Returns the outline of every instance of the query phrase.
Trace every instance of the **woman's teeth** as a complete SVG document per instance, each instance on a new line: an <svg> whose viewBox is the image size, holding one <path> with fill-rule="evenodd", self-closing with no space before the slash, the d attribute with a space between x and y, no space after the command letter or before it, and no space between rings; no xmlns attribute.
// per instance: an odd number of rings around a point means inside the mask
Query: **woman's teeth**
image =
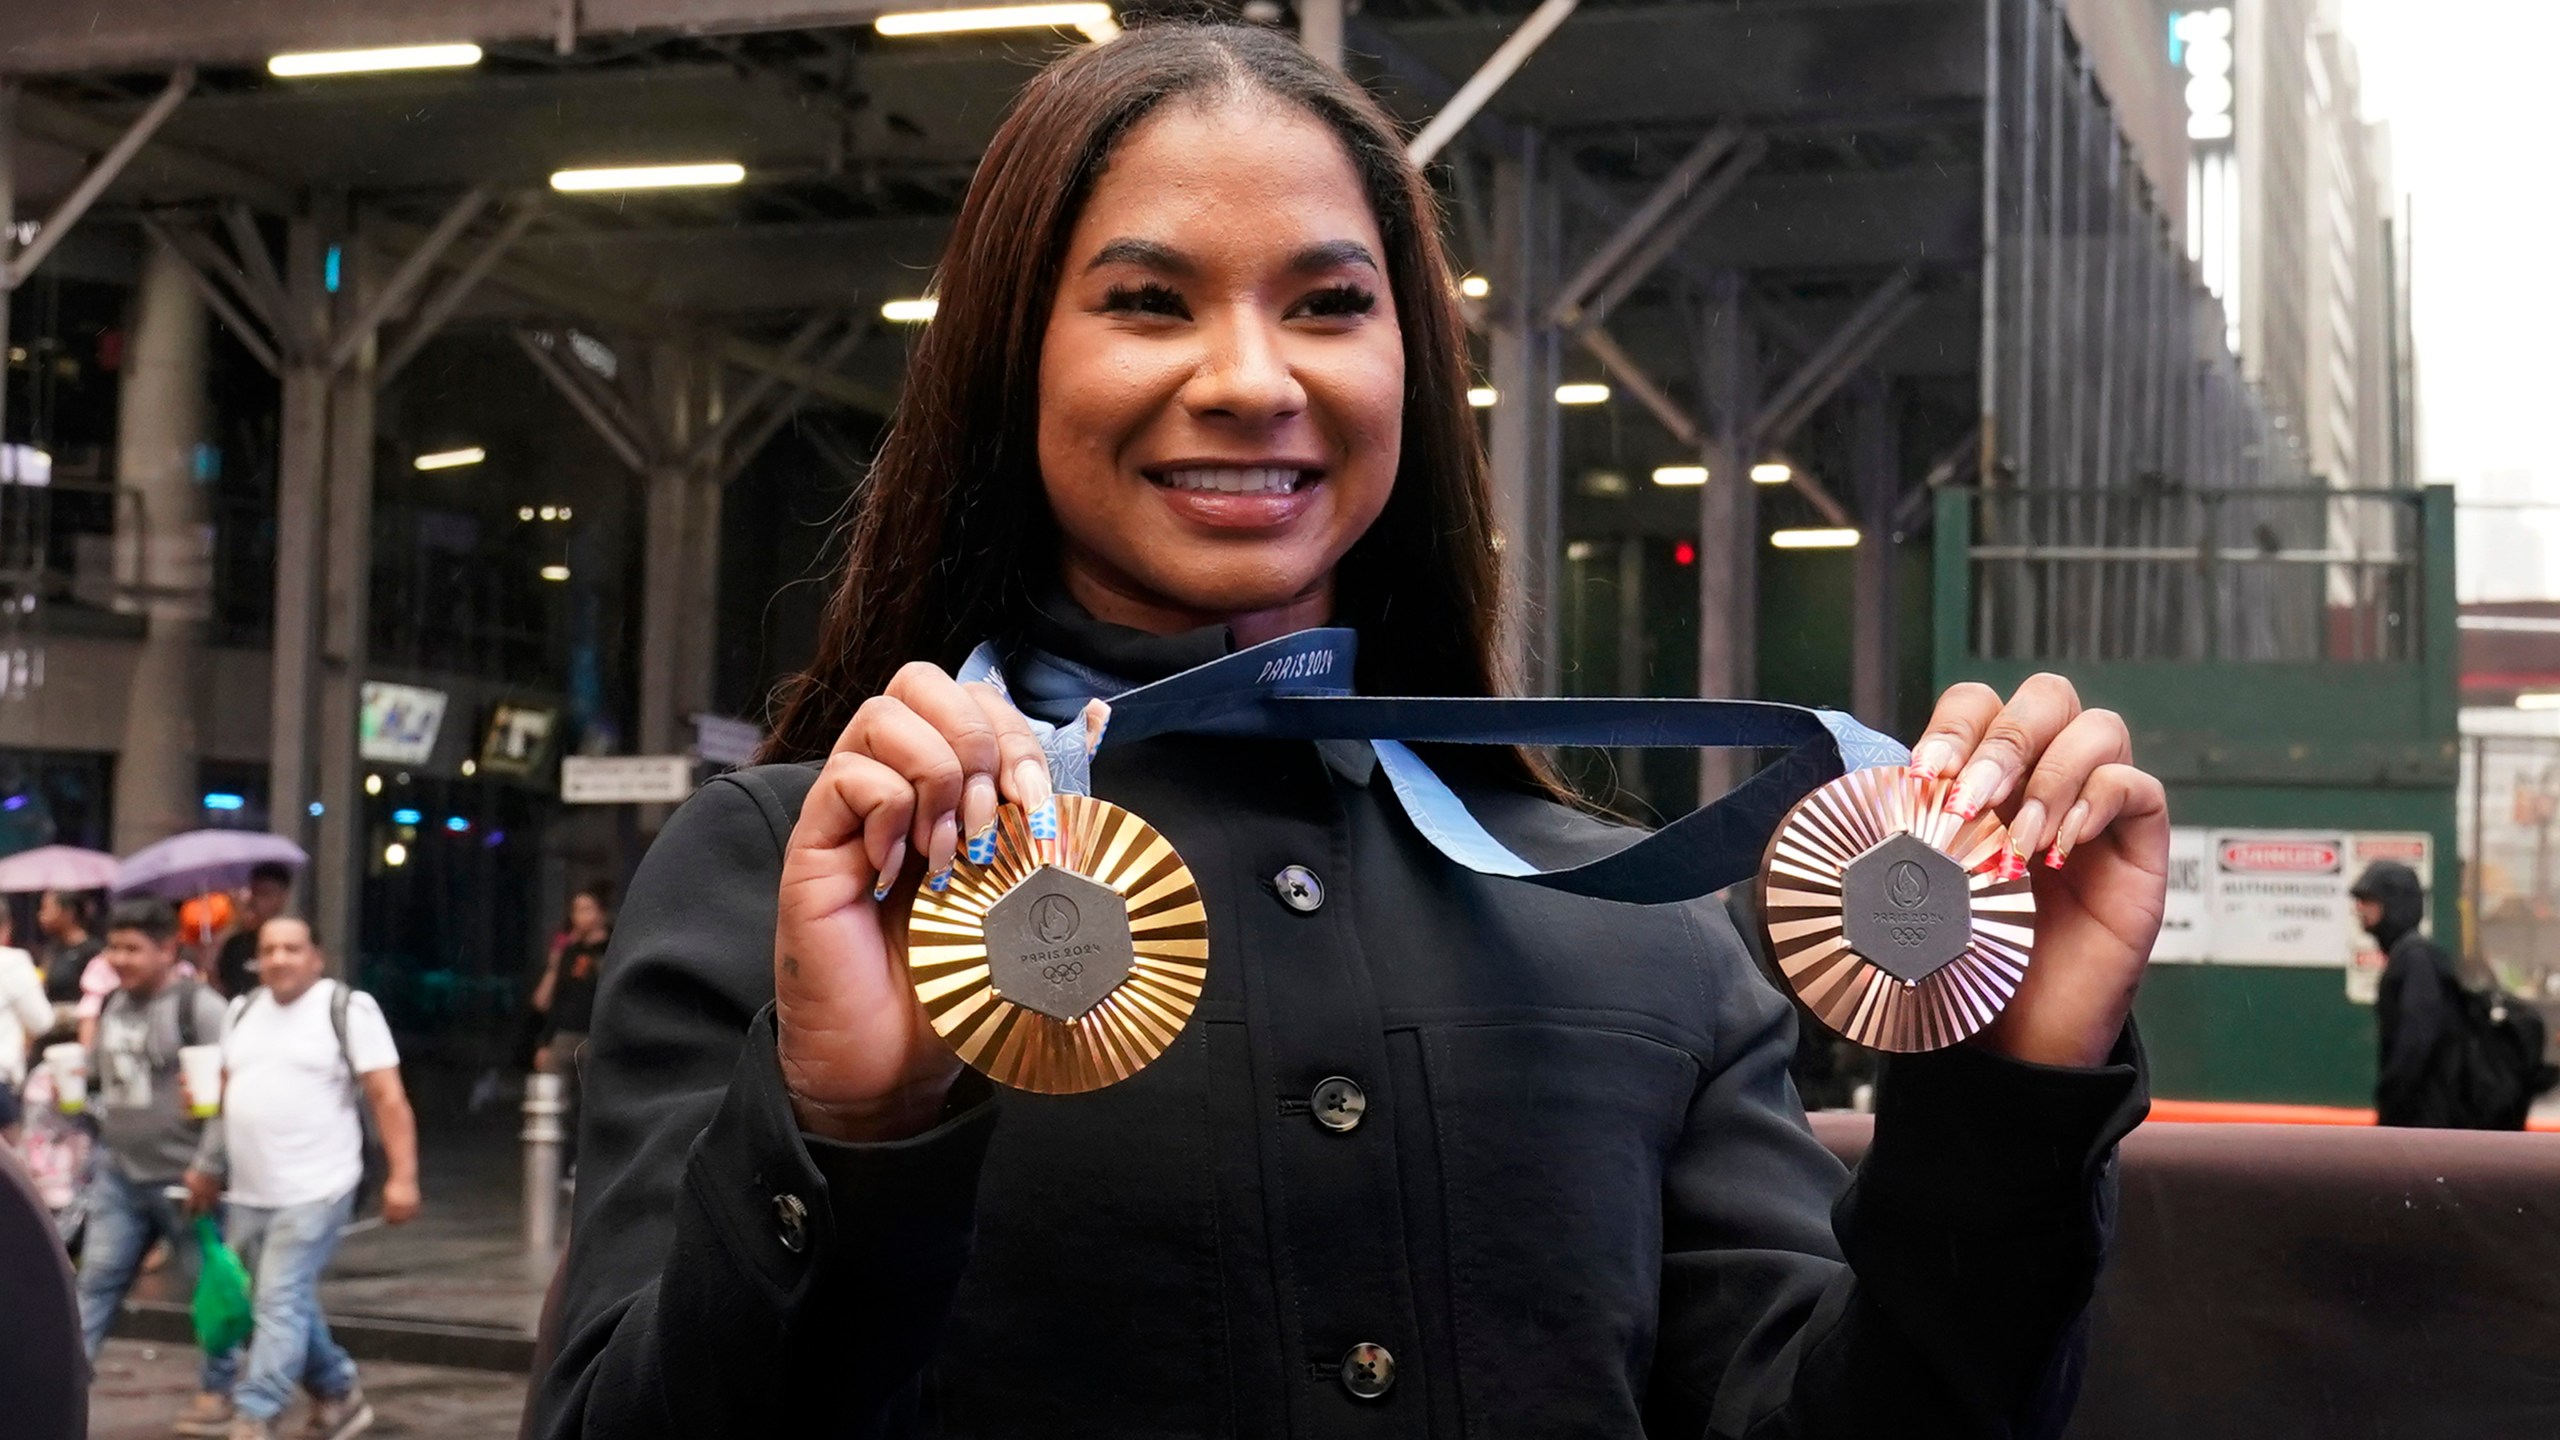
<svg viewBox="0 0 2560 1440"><path fill-rule="evenodd" d="M1195 468L1163 472L1158 482L1168 488L1180 490L1240 494L1286 494L1296 489L1304 473L1296 468Z"/></svg>

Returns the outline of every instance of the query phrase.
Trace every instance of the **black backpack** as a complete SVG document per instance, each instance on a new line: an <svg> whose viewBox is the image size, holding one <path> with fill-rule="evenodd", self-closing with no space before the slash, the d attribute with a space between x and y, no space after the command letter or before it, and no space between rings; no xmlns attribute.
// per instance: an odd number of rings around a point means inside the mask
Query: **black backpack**
<svg viewBox="0 0 2560 1440"><path fill-rule="evenodd" d="M2460 1128L2522 1130L2534 1100L2560 1077L2544 1059L2547 1026L2538 1011L2527 1002L2495 987L2477 992L2444 974L2452 1016L2443 1056L2452 1123Z"/></svg>
<svg viewBox="0 0 2560 1440"><path fill-rule="evenodd" d="M362 1170L354 1198L352 1214L359 1217L377 1210L388 1172L387 1156L376 1120L353 1060L348 1033L348 1012L354 990L342 981L334 982L330 1013L343 1064L354 1092L353 1098L361 1130Z"/></svg>

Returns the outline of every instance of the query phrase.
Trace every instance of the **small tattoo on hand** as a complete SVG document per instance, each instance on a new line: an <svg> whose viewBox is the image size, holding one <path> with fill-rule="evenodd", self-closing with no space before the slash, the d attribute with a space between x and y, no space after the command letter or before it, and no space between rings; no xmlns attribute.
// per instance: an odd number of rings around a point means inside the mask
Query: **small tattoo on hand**
<svg viewBox="0 0 2560 1440"><path fill-rule="evenodd" d="M797 958L786 954L782 960L782 967L786 975L794 979L799 978L800 968Z"/></svg>

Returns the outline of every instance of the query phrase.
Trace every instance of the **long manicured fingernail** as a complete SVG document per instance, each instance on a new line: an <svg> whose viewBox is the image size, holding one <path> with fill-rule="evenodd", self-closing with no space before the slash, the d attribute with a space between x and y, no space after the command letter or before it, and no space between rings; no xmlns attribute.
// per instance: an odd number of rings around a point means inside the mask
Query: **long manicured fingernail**
<svg viewBox="0 0 2560 1440"><path fill-rule="evenodd" d="M949 886L959 841L957 816L946 812L937 822L930 833L928 848L929 875L927 885L930 890L940 892Z"/></svg>
<svg viewBox="0 0 2560 1440"><path fill-rule="evenodd" d="M2021 804L2010 826L2010 850L2022 861L2033 855L2044 837L2041 832L2046 818L2045 806L2040 801L2030 798Z"/></svg>
<svg viewBox="0 0 2560 1440"><path fill-rule="evenodd" d="M1030 810L1028 817L1028 830L1031 838L1037 841L1053 841L1059 838L1059 811L1053 796Z"/></svg>
<svg viewBox="0 0 2560 1440"><path fill-rule="evenodd" d="M1110 708L1107 702L1097 698L1088 702L1083 713L1086 735L1085 752L1088 758L1097 752L1107 732L1110 715Z"/></svg>
<svg viewBox="0 0 2560 1440"><path fill-rule="evenodd" d="M2050 868L2061 869L2081 838L2079 831L2090 813L2086 801L2075 803L2058 827L2046 863Z"/></svg>
<svg viewBox="0 0 2560 1440"><path fill-rule="evenodd" d="M1948 804L1949 810L1967 821L1977 817L1991 802L1992 791L1998 782L2000 772L1997 763L1982 759L1965 768L1958 780L1957 787Z"/></svg>
<svg viewBox="0 0 2560 1440"><path fill-rule="evenodd" d="M877 882L871 894L875 904L884 901L896 886L902 869L906 853L906 841L902 837L893 841L885 858L878 871Z"/></svg>
<svg viewBox="0 0 2560 1440"><path fill-rule="evenodd" d="M972 865L982 866L991 864L995 856L996 846L997 822L990 819L981 830L970 838L965 848L965 856Z"/></svg>
<svg viewBox="0 0 2560 1440"><path fill-rule="evenodd" d="M2025 877L2030 872L2026 857L2014 851L2002 852L1996 877L2003 882L2014 881Z"/></svg>
<svg viewBox="0 0 2560 1440"><path fill-rule="evenodd" d="M1038 757L1025 757L1015 768L1014 800L1027 811L1035 810L1040 805L1050 800L1053 794L1048 769L1044 760Z"/></svg>
<svg viewBox="0 0 2560 1440"><path fill-rule="evenodd" d="M1954 762L1953 746L1947 741L1939 738L1925 739L1913 750L1909 764L1910 773L1916 777L1926 779L1939 778Z"/></svg>
<svg viewBox="0 0 2560 1440"><path fill-rule="evenodd" d="M960 815L964 827L970 835L969 854L974 863L987 863L979 854L981 837L988 842L987 854L992 857L992 840L1000 799L995 778L990 772L970 775L965 784Z"/></svg>

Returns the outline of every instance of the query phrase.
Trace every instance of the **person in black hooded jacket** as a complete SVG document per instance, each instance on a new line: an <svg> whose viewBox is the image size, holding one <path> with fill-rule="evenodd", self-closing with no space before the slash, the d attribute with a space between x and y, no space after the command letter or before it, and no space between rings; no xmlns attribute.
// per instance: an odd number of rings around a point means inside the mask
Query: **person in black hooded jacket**
<svg viewBox="0 0 2560 1440"><path fill-rule="evenodd" d="M2387 963L2378 987L2377 1014L2379 1048L2376 1099L2378 1123L2385 1126L2438 1127L2461 1124L2446 1057L2455 1022L2451 988L2458 980L2453 960L2419 928L2424 914L2425 893L2415 872L2402 863L2383 861L2372 864L2351 888L2360 922L2386 954Z"/></svg>

